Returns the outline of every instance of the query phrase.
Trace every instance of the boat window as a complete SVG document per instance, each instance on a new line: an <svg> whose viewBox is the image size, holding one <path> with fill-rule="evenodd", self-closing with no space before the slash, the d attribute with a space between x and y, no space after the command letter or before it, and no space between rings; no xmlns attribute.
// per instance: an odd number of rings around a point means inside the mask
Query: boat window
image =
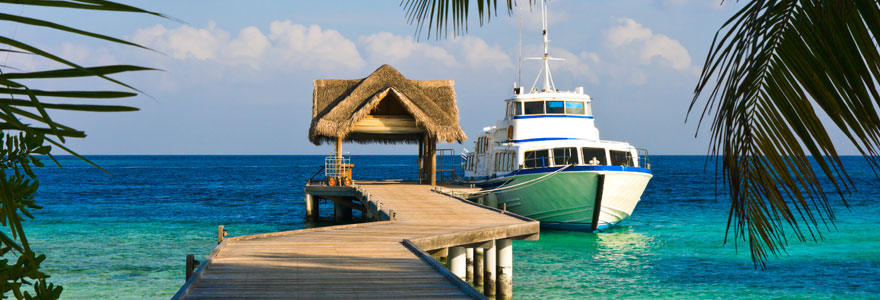
<svg viewBox="0 0 880 300"><path fill-rule="evenodd" d="M514 102L515 108L515 115L520 116L518 115L523 115L522 105L521 102Z"/></svg>
<svg viewBox="0 0 880 300"><path fill-rule="evenodd" d="M476 167L477 159L475 153L470 152L466 156L466 170L474 172L476 171Z"/></svg>
<svg viewBox="0 0 880 300"><path fill-rule="evenodd" d="M516 152L512 151L501 151L495 154L495 171L513 171L514 169Z"/></svg>
<svg viewBox="0 0 880 300"><path fill-rule="evenodd" d="M564 105L564 101L546 101L546 113L549 114L561 114L565 113Z"/></svg>
<svg viewBox="0 0 880 300"><path fill-rule="evenodd" d="M578 164L577 148L573 147L568 147L566 148L557 148L553 149L554 165L557 166L574 165Z"/></svg>
<svg viewBox="0 0 880 300"><path fill-rule="evenodd" d="M527 115L544 114L544 101L531 101L529 102L524 102L524 105L525 115Z"/></svg>
<svg viewBox="0 0 880 300"><path fill-rule="evenodd" d="M604 148L591 148L586 147L582 148L583 158L584 164L591 165L607 165L606 153Z"/></svg>
<svg viewBox="0 0 880 300"><path fill-rule="evenodd" d="M582 102L565 102L565 114L583 115L585 114L584 103Z"/></svg>
<svg viewBox="0 0 880 300"><path fill-rule="evenodd" d="M611 165L618 166L634 166L632 156L629 151L620 151L610 150Z"/></svg>
<svg viewBox="0 0 880 300"><path fill-rule="evenodd" d="M524 168L535 168L548 167L550 166L549 155L549 150L537 150L533 151L526 151L524 154L525 157L524 162Z"/></svg>
<svg viewBox="0 0 880 300"><path fill-rule="evenodd" d="M483 154L487 152L488 148L488 137L484 136L482 136L477 138L477 140L475 144L475 152L478 154Z"/></svg>

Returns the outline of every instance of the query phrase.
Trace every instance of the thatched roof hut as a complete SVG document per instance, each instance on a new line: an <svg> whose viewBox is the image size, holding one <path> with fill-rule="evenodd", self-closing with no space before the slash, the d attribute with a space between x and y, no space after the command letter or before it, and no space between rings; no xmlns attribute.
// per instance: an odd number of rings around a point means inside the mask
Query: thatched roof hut
<svg viewBox="0 0 880 300"><path fill-rule="evenodd" d="M348 80L326 79L314 81L312 121L309 131L309 140L317 145L327 142L348 141L360 143L419 143L427 140L435 142L463 142L467 137L460 127L453 83L451 80L415 80L407 79L391 66L383 65L365 78Z"/></svg>

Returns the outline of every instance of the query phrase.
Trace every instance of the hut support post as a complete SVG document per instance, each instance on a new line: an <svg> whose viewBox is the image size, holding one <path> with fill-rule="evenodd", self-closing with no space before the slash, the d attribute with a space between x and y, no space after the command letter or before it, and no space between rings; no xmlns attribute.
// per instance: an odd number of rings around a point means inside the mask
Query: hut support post
<svg viewBox="0 0 880 300"><path fill-rule="evenodd" d="M463 280L465 279L466 275L465 267L466 263L466 254L465 248L460 246L450 247L448 251L448 255L447 259L450 271L457 276Z"/></svg>
<svg viewBox="0 0 880 300"><path fill-rule="evenodd" d="M472 284L474 283L474 248L466 248L466 279L465 281Z"/></svg>
<svg viewBox="0 0 880 300"><path fill-rule="evenodd" d="M473 269L473 273L474 277L473 279L473 283L475 287L482 287L484 284L484 249L480 248L474 248Z"/></svg>
<svg viewBox="0 0 880 300"><path fill-rule="evenodd" d="M492 243L491 248L486 248L484 254L484 274L483 278L484 280L483 291L484 295L491 298L495 296L496 288L496 243Z"/></svg>
<svg viewBox="0 0 880 300"><path fill-rule="evenodd" d="M429 166L428 171L429 173L430 183L432 186L436 186L436 144L437 140L434 138L430 138L430 141L428 145L429 149L428 155L429 163L428 161Z"/></svg>
<svg viewBox="0 0 880 300"><path fill-rule="evenodd" d="M341 173L342 173L341 161L342 157L342 144L343 140L341 136L339 136L336 141L335 148L335 154L334 173L338 182L337 184L341 185L342 183Z"/></svg>
<svg viewBox="0 0 880 300"><path fill-rule="evenodd" d="M424 178L424 154L424 134L423 137L419 139L418 151L419 173L419 183L423 183L422 182Z"/></svg>
<svg viewBox="0 0 880 300"><path fill-rule="evenodd" d="M513 293L513 268L512 261L513 263L512 240L508 239L502 239L496 241L498 265L497 276L497 284L496 299L501 300L509 300L513 299L512 291Z"/></svg>
<svg viewBox="0 0 880 300"><path fill-rule="evenodd" d="M335 146L335 155L337 160L340 160L342 156L342 137L337 137L337 140Z"/></svg>

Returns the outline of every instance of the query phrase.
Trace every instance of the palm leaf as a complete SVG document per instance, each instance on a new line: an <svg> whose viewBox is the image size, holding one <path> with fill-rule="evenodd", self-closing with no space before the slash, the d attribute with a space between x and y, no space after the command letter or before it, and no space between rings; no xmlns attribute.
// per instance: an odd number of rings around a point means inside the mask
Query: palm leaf
<svg viewBox="0 0 880 300"><path fill-rule="evenodd" d="M106 75L124 72L139 71L158 70L160 69L129 65L110 65L106 66L81 68L74 68L22 73L10 73L0 74L0 80L5 79L37 79L60 78L85 77L99 75Z"/></svg>
<svg viewBox="0 0 880 300"><path fill-rule="evenodd" d="M28 95L32 94L38 96L56 97L77 98L99 99L122 98L136 96L137 93L116 91L56 91L34 90L17 89L7 88L0 88L0 94L23 95Z"/></svg>
<svg viewBox="0 0 880 300"><path fill-rule="evenodd" d="M873 37L880 33L880 7L876 1L824 1L756 0L749 3L724 24L717 34L706 60L689 112L693 112L701 99L705 98L699 122L703 123L705 117L712 116L710 153L720 160L724 179L729 186L731 201L728 229L734 240L746 240L756 266L763 266L770 255L778 255L787 246L786 227L800 240L817 240L836 218L826 192L832 189L847 206L845 195L854 188L826 129L828 125L837 127L874 168L878 166L877 155L880 148L880 121L875 105L880 99L877 86L880 75L880 55ZM819 110L831 120L827 125L819 120ZM822 177L830 179L828 186L820 183Z"/></svg>
<svg viewBox="0 0 880 300"><path fill-rule="evenodd" d="M125 112L138 111L139 109L135 107L126 106L108 105L71 104L63 104L43 103L42 106L47 109L53 109L73 111L98 112ZM0 98L0 105L33 107L34 105L32 102L23 100Z"/></svg>
<svg viewBox="0 0 880 300"><path fill-rule="evenodd" d="M0 21L7 21L36 26L44 27L91 37L100 39L116 43L152 50L152 49L130 42L116 38L73 28L55 23L42 20L19 16L2 13L0 13Z"/></svg>
<svg viewBox="0 0 880 300"><path fill-rule="evenodd" d="M41 6L65 8L91 10L111 11L135 13L143 13L165 18L170 18L167 16L159 13L146 10L131 6L109 1L91 0L78 0L74 1L54 0L0 0L0 3Z"/></svg>
<svg viewBox="0 0 880 300"><path fill-rule="evenodd" d="M423 28L427 25L427 37L430 38L433 29L434 36L439 39L441 36L448 37L448 26L451 21L454 35L461 35L467 32L470 6L470 1L466 0L404 0L400 3L405 12L408 24L416 24L416 36L420 36ZM485 22L488 23L493 13L497 15L497 4L498 0L478 0L476 1L478 19L481 27ZM505 0L508 14L512 13L513 8L517 5L515 0ZM529 0L530 5L534 0Z"/></svg>

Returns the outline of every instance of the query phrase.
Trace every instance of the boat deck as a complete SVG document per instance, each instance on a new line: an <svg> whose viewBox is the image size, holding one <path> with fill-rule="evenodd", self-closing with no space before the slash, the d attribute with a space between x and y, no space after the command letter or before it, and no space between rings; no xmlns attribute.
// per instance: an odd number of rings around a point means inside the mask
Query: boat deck
<svg viewBox="0 0 880 300"><path fill-rule="evenodd" d="M291 299L377 299L400 298L448 299L481 298L481 294L444 268L426 252L455 246L484 244L499 239L536 239L539 232L538 222L435 192L427 185L379 182L356 182L354 187L307 186L306 193L333 198L349 194L375 215L383 215L392 220L227 238L215 249L175 297L179 299L243 299L262 298ZM383 214L386 208L394 212Z"/></svg>

